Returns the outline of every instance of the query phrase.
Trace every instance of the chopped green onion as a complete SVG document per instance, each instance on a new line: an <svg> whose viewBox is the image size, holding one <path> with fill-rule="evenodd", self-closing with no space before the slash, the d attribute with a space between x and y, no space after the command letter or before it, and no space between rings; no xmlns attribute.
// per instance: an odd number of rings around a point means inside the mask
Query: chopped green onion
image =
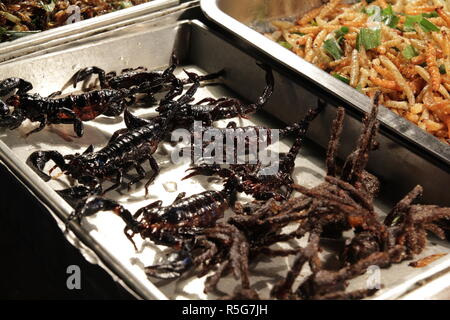
<svg viewBox="0 0 450 320"><path fill-rule="evenodd" d="M440 74L446 74L447 72L446 73L446 68L444 64L442 64L439 66L439 70Z"/></svg>
<svg viewBox="0 0 450 320"><path fill-rule="evenodd" d="M0 37L4 35L6 36L8 40L13 40L29 35L41 32L42 31L16 31L8 30L2 27L0 27Z"/></svg>
<svg viewBox="0 0 450 320"><path fill-rule="evenodd" d="M358 84L355 89L361 93L362 93L362 88L361 84Z"/></svg>
<svg viewBox="0 0 450 320"><path fill-rule="evenodd" d="M382 22L386 25L392 28L396 28L397 25L399 21L399 17L395 15L395 14L391 5L390 5L382 11Z"/></svg>
<svg viewBox="0 0 450 320"><path fill-rule="evenodd" d="M332 75L336 78L343 82L347 84L350 84L350 79L348 79L348 78L337 73L333 73Z"/></svg>
<svg viewBox="0 0 450 320"><path fill-rule="evenodd" d="M420 25L425 32L439 31L440 29L438 27L428 20L424 18L422 18L420 22Z"/></svg>
<svg viewBox="0 0 450 320"><path fill-rule="evenodd" d="M293 46L289 43L285 41L279 41L278 43L287 49L292 49Z"/></svg>
<svg viewBox="0 0 450 320"><path fill-rule="evenodd" d="M295 31L297 32L292 32L292 34L294 34L302 36L307 35L305 33L299 32Z"/></svg>
<svg viewBox="0 0 450 320"><path fill-rule="evenodd" d="M411 16L412 15L407 15L406 18L404 25L404 31L415 31L414 26L415 23L419 23L423 17L421 15L417 15Z"/></svg>
<svg viewBox="0 0 450 320"><path fill-rule="evenodd" d="M55 8L56 2L56 0L51 0L50 3L46 4L41 1L40 0L40 4L45 11L50 13L51 11L52 13Z"/></svg>
<svg viewBox="0 0 450 320"><path fill-rule="evenodd" d="M409 60L413 58L414 57L418 56L418 52L416 50L412 45L408 45L402 52L403 57L404 57Z"/></svg>
<svg viewBox="0 0 450 320"><path fill-rule="evenodd" d="M357 48L361 48L360 47L362 44L365 48L367 50L373 49L381 45L381 29L379 28L376 29L362 28L359 33L357 39Z"/></svg>
<svg viewBox="0 0 450 320"><path fill-rule="evenodd" d="M336 39L339 44L342 41L344 36L349 32L349 28L345 26L343 28L342 26L339 30L335 31Z"/></svg>
<svg viewBox="0 0 450 320"><path fill-rule="evenodd" d="M393 10L392 5L389 4L388 7L382 10L382 14L385 15L394 15L394 11Z"/></svg>
<svg viewBox="0 0 450 320"><path fill-rule="evenodd" d="M438 13L435 11L427 13L422 13L422 16L425 18L430 18L439 17Z"/></svg>
<svg viewBox="0 0 450 320"><path fill-rule="evenodd" d="M392 28L396 28L397 24L398 24L399 20L398 16L395 14L391 5L388 6L388 7L382 10L379 6L371 6L364 9L363 12L370 16L368 21L371 22L381 22L388 26Z"/></svg>
<svg viewBox="0 0 450 320"><path fill-rule="evenodd" d="M133 6L132 2L128 1L123 1L119 3L120 10L121 9L123 9L128 8Z"/></svg>
<svg viewBox="0 0 450 320"><path fill-rule="evenodd" d="M331 38L326 40L325 40L323 45L323 49L329 54L336 60L341 58L343 54L342 50L339 45L335 38Z"/></svg>
<svg viewBox="0 0 450 320"><path fill-rule="evenodd" d="M415 31L414 26L414 24L418 23L422 29L426 32L439 31L440 29L435 25L431 22L425 18L423 14L419 15L411 16L406 16L406 19L404 25L404 31Z"/></svg>
<svg viewBox="0 0 450 320"><path fill-rule="evenodd" d="M309 23L313 26L318 26L318 25L315 19L314 19Z"/></svg>

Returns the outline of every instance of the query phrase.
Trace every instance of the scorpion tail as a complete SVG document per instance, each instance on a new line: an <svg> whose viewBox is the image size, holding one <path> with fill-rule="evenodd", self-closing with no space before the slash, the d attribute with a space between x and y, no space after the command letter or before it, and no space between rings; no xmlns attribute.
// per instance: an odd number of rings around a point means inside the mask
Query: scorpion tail
<svg viewBox="0 0 450 320"><path fill-rule="evenodd" d="M124 120L127 128L130 130L136 129L141 127L145 125L147 125L151 123L151 120L149 120L141 118L134 116L127 108L124 113Z"/></svg>
<svg viewBox="0 0 450 320"><path fill-rule="evenodd" d="M232 174L227 180L224 186L223 192L225 193L228 199L229 206L232 208L234 207L237 199L237 192L241 192L243 191L241 185L241 184L238 178L235 174Z"/></svg>
<svg viewBox="0 0 450 320"><path fill-rule="evenodd" d="M268 100L271 96L273 92L274 88L274 78L273 73L271 67L265 64L261 63L257 63L258 66L264 70L265 70L266 74L266 85L263 91L263 93L259 98L256 104L250 106L250 107L256 109L253 111L255 111L261 108Z"/></svg>

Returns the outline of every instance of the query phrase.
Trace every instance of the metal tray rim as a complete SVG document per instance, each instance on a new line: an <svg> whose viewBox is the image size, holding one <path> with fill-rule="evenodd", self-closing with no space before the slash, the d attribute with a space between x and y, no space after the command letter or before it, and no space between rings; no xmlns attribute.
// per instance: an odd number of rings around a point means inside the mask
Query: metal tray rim
<svg viewBox="0 0 450 320"><path fill-rule="evenodd" d="M63 40L66 37L79 33L83 33L87 31L99 29L119 22L128 20L151 13L179 5L181 0L153 0L150 2L106 14L72 24L62 26L35 34L9 42L0 43L0 61L5 61L12 58L23 55L19 50L28 50L25 54L34 52L37 45L55 41L59 39Z"/></svg>

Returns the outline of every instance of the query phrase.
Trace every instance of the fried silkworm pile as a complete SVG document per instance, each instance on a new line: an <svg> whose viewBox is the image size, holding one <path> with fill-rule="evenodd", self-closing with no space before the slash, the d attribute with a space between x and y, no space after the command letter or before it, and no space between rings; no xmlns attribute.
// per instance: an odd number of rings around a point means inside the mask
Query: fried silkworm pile
<svg viewBox="0 0 450 320"><path fill-rule="evenodd" d="M128 1L106 0L49 0L40 1L32 0L23 1L19 0L5 0L0 2L0 41L14 40L13 39L37 32L46 30L61 26L68 23L68 19L78 10L80 20L84 20L118 10L149 2L149 0L134 0Z"/></svg>
<svg viewBox="0 0 450 320"><path fill-rule="evenodd" d="M436 137L446 144L450 143L450 79L448 73L450 69L450 7L447 1L421 0L408 1L394 0L356 1L350 5L348 1L331 0L321 6L301 16L293 23L283 20L273 21L274 32L265 35L270 38L361 92L371 97L378 91L383 91L379 101L393 112L407 119Z"/></svg>

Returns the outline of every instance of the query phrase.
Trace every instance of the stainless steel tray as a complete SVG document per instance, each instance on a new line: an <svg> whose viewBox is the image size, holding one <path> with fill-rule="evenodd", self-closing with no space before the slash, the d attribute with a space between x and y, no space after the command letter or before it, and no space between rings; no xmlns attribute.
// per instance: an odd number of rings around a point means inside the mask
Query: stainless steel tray
<svg viewBox="0 0 450 320"><path fill-rule="evenodd" d="M89 41L85 39L83 44L40 56L24 58L19 61L0 65L0 73L3 77L16 76L26 78L35 84L35 91L44 95L61 88L74 72L81 67L95 65L105 69L118 71L127 67L146 66L154 70L167 66L173 49L181 61L182 67L203 72L210 72L225 68L226 76L223 80L224 86L203 87L196 98L200 100L205 95L218 97L236 95L253 101L260 93L264 85L264 72L255 66L255 60L197 21L181 21L167 24L165 20L159 23L155 21L126 27L119 33L111 33L110 38ZM188 275L174 282L157 281L153 283L144 275L143 266L153 264L164 247L157 247L148 241L136 241L140 251L136 252L123 234L124 225L121 219L107 212L88 218L80 225L73 223L69 226L73 233L67 235L74 245L83 249L89 248L87 256L90 260L101 265L126 286L142 298L153 299L213 299L217 296L203 294L203 280ZM98 146L104 145L112 133L123 126L122 119L110 119L101 117L87 124L84 137L68 142L56 133L72 134L71 126L54 126L26 139L22 135L31 128L24 127L15 131L6 131L0 135L0 160L50 209L63 230L63 224L72 208L53 191L68 186L64 178L45 183L25 164L26 158L35 150L57 150L64 154L79 152L91 144ZM165 143L157 154L157 159L162 167L162 172L150 189L150 197L145 199L142 185L128 193L111 193L107 196L119 200L132 211L157 198L169 204L181 190L191 194L207 189L220 187L209 183L205 179L178 182L189 164L175 166L168 161L167 153L173 146ZM434 276L450 268L450 254L423 269L414 269L407 266L407 262L381 271L381 279L385 287L378 293L377 298L397 298L414 289L418 283L425 283ZM316 185L324 174L324 159L322 149L310 141L305 146L297 160L295 172L296 180L307 186ZM284 275L292 259L281 258L268 263L262 263L252 270L252 283L266 298L275 274ZM277 103L283 90L291 89L297 92L301 89L281 74L276 73L276 90L272 103ZM348 116L346 126L355 129L345 133L343 146L353 144L361 125L358 119ZM323 114L314 124L312 129L326 141L331 114ZM432 240L435 244L428 247L419 258L435 253L450 253L450 244ZM305 101L299 95L289 105L298 107L297 112L301 113L316 102L316 98ZM273 124L274 118L259 113L253 118L254 123L265 124L275 127L281 124ZM377 205L378 210L385 212L391 203L385 191ZM405 148L385 136L382 148L389 146L399 153ZM236 284L231 277L219 284L220 289L229 293ZM365 275L352 282L353 289L366 285ZM165 191L164 184L177 181L177 192ZM394 190L390 196L397 200L404 196L400 189ZM136 110L136 114L144 116L152 114L152 110ZM290 144L281 143L280 150L285 151ZM434 170L424 162L423 170ZM217 124L223 126L228 121Z"/></svg>
<svg viewBox="0 0 450 320"><path fill-rule="evenodd" d="M333 105L341 105L358 115L367 111L370 105L369 98L350 87L249 27L250 24L263 24L275 18L299 16L327 1L315 0L306 0L302 1L288 0L201 0L201 7L206 16L232 37L240 48L260 58L269 60L293 81L288 86L282 85L275 98L267 105L267 110L281 120L291 122L299 119L300 115L293 103L313 101L317 95L321 96ZM422 183L430 192L425 196L427 200L443 204L450 204L450 196L443 188L433 190L432 185L438 180L445 184L450 182L450 147L442 143L432 136L408 121L394 114L386 108L382 108L379 115L383 132L398 143L406 147L400 150L386 141L382 151L372 158L369 168L395 188L405 186L409 189L413 184ZM321 132L312 132L310 137L322 145L327 142L321 138ZM431 171L423 170L424 166L429 167L435 167ZM300 86L293 85L298 82ZM389 168L385 167L389 162Z"/></svg>
<svg viewBox="0 0 450 320"><path fill-rule="evenodd" d="M125 25L135 23L138 21L146 21L141 18L153 12L162 10L179 4L181 0L153 0L150 2L89 19L72 24L63 26L32 35L12 41L6 42L0 44L0 62L14 58L55 45L76 40L90 35L96 33L114 29Z"/></svg>

